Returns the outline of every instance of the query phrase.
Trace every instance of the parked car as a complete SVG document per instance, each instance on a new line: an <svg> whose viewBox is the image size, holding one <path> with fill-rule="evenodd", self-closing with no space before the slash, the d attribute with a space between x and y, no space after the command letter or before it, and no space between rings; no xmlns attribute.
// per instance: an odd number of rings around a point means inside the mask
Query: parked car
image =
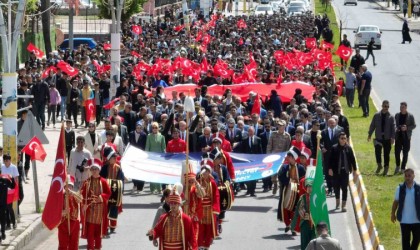
<svg viewBox="0 0 420 250"><path fill-rule="evenodd" d="M90 49L94 49L97 45L96 41L92 38L73 38L73 48L75 48L75 49L81 45L87 45ZM69 48L69 39L66 39L59 45L60 49L64 50Z"/></svg>
<svg viewBox="0 0 420 250"><path fill-rule="evenodd" d="M367 46L373 36L375 43L375 48L380 50L381 48L381 36L382 32L378 26L372 25L360 25L357 30L354 31L355 35L354 44L355 48L358 48L363 46Z"/></svg>
<svg viewBox="0 0 420 250"><path fill-rule="evenodd" d="M264 5L260 5L256 6L255 10L254 11L254 15L265 15L265 14L269 15L273 15L274 13L273 7L272 6L267 4L262 4Z"/></svg>
<svg viewBox="0 0 420 250"><path fill-rule="evenodd" d="M344 0L344 5L351 4L352 4L357 6L357 0Z"/></svg>

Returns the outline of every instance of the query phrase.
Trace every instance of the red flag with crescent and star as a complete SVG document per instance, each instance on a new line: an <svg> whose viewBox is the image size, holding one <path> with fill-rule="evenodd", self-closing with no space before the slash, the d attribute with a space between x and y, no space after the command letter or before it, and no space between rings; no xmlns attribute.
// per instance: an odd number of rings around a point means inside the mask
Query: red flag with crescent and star
<svg viewBox="0 0 420 250"><path fill-rule="evenodd" d="M44 162L45 159L47 154L40 141L35 135L26 145L22 150L23 153L25 153L31 157L31 160L37 160L43 162Z"/></svg>
<svg viewBox="0 0 420 250"><path fill-rule="evenodd" d="M63 61L61 61L57 63L57 67L61 69L63 72L72 77L78 75L78 70L75 68L74 68L69 64Z"/></svg>
<svg viewBox="0 0 420 250"><path fill-rule="evenodd" d="M57 149L55 164L53 173L52 180L47 198L43 212L42 217L42 221L47 228L51 230L57 227L60 223L62 219L62 215L64 204L64 187L66 183L67 173L66 168L65 139L64 128L64 124L62 124Z"/></svg>
<svg viewBox="0 0 420 250"><path fill-rule="evenodd" d="M254 101L251 112L251 116L252 114L256 114L260 115L261 109L260 97L259 94L257 94Z"/></svg>
<svg viewBox="0 0 420 250"><path fill-rule="evenodd" d="M44 56L44 52L42 51L34 45L31 43L29 43L27 47L27 49L29 52L33 52L37 58L42 58Z"/></svg>
<svg viewBox="0 0 420 250"><path fill-rule="evenodd" d="M96 117L96 107L95 102L94 104L95 99L89 99L85 101L86 115L86 121L88 122L95 121Z"/></svg>
<svg viewBox="0 0 420 250"><path fill-rule="evenodd" d="M352 50L351 47L347 47L343 45L340 45L337 49L337 51L335 53L342 59L346 61L349 60L352 54Z"/></svg>
<svg viewBox="0 0 420 250"><path fill-rule="evenodd" d="M142 27L138 25L133 25L132 28L132 32L135 34L140 35L142 32Z"/></svg>

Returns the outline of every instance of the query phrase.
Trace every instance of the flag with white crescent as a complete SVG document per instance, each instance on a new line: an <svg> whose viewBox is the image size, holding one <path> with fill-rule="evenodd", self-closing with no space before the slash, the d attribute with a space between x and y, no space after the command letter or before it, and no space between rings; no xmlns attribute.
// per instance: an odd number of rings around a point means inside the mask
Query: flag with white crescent
<svg viewBox="0 0 420 250"><path fill-rule="evenodd" d="M44 162L45 159L47 154L46 153L45 149L44 149L40 140L35 136L25 145L25 146L22 150L22 152L30 156L31 158L31 160L37 160L43 162Z"/></svg>
<svg viewBox="0 0 420 250"><path fill-rule="evenodd" d="M85 105L86 121L89 122L95 121L96 117L96 110L95 99L93 98L94 99L89 99L85 101Z"/></svg>
<svg viewBox="0 0 420 250"><path fill-rule="evenodd" d="M328 224L329 231L331 235L331 226L330 228L328 209L326 198L326 194L324 180L323 169L322 158L322 154L320 150L318 150L316 169L313 183L312 187L312 191L310 195L310 211L311 215L314 225L315 225L322 221Z"/></svg>
<svg viewBox="0 0 420 250"><path fill-rule="evenodd" d="M54 229L60 224L62 217L62 213L64 205L64 187L67 174L66 167L65 141L64 128L64 124L62 124L57 149L55 164L53 173L52 180L47 198L44 209L42 215L42 221L46 227L50 230Z"/></svg>
<svg viewBox="0 0 420 250"><path fill-rule="evenodd" d="M31 43L29 43L27 47L27 49L29 52L33 52L37 58L42 58L44 56L44 52L42 51L33 44Z"/></svg>
<svg viewBox="0 0 420 250"><path fill-rule="evenodd" d="M346 61L349 60L352 54L352 50L351 47L347 47L343 45L340 45L337 49L336 54L342 59Z"/></svg>

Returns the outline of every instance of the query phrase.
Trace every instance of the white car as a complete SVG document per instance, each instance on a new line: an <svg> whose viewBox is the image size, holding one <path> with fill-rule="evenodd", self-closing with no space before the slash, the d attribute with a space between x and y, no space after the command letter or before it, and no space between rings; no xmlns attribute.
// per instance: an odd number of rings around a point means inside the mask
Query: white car
<svg viewBox="0 0 420 250"><path fill-rule="evenodd" d="M357 48L364 46L367 46L373 36L375 42L374 47L375 48L380 50L381 48L381 35L382 31L380 31L379 27L374 25L360 25L357 30L354 31L355 34L354 47Z"/></svg>
<svg viewBox="0 0 420 250"><path fill-rule="evenodd" d="M288 9L293 8L303 8L306 12L307 8L307 4L306 6L305 2L299 1L291 1L288 5L287 7Z"/></svg>
<svg viewBox="0 0 420 250"><path fill-rule="evenodd" d="M293 0L289 2L288 7L291 6L298 6L302 5L306 10L309 10L310 8L310 3L308 1L304 0Z"/></svg>
<svg viewBox="0 0 420 250"><path fill-rule="evenodd" d="M306 9L304 7L294 6L289 6L287 10L287 15L288 17L296 15L301 15L306 12Z"/></svg>
<svg viewBox="0 0 420 250"><path fill-rule="evenodd" d="M256 6L254 11L254 15L265 15L265 14L269 15L273 15L274 13L274 11L272 6L267 4L263 4L265 5L260 5Z"/></svg>
<svg viewBox="0 0 420 250"><path fill-rule="evenodd" d="M356 5L357 7L358 2L357 4L357 0L344 0L344 5L351 4Z"/></svg>

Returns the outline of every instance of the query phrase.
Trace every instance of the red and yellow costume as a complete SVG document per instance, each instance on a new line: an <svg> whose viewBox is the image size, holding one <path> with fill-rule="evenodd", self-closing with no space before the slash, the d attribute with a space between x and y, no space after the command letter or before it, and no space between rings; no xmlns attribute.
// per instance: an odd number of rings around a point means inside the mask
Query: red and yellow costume
<svg viewBox="0 0 420 250"><path fill-rule="evenodd" d="M58 250L77 250L79 247L79 233L80 229L79 214L79 203L73 195L69 195L69 216L67 213L66 205L63 206L63 214L62 219L58 227L58 237L59 243ZM67 219L70 215L70 220ZM70 222L70 227L69 226Z"/></svg>
<svg viewBox="0 0 420 250"><path fill-rule="evenodd" d="M193 249L196 249L198 247L197 245L199 230L199 222L202 220L203 216L203 209L202 198L199 198L205 196L204 192L201 188L195 185L193 186L192 186L189 193L188 208L188 216L190 216L192 222L194 234L195 242L195 246L193 246Z"/></svg>
<svg viewBox="0 0 420 250"><path fill-rule="evenodd" d="M186 142L183 140L179 138L175 139L173 139L169 141L166 148L166 152L169 153L181 153L186 151Z"/></svg>
<svg viewBox="0 0 420 250"><path fill-rule="evenodd" d="M109 224L106 224L112 229L116 229L117 225L118 214L122 212L122 192L123 188L124 176L121 168L119 164L113 163L115 164L105 164L101 169L100 176L107 180L111 191L111 195L108 201L108 220Z"/></svg>
<svg viewBox="0 0 420 250"><path fill-rule="evenodd" d="M159 238L159 250L184 250L193 249L192 247L194 244L194 233L192 224L189 216L180 211L175 217L172 213L166 213L162 215L159 221L156 225L153 230L153 239L155 240Z"/></svg>
<svg viewBox="0 0 420 250"><path fill-rule="evenodd" d="M199 181L204 190L205 195L202 200L203 212L203 216L199 223L198 246L208 248L212 242L213 238L217 235L217 220L216 216L220 213L219 192L217 185L212 176L207 179L201 178Z"/></svg>
<svg viewBox="0 0 420 250"><path fill-rule="evenodd" d="M82 234L82 238L86 238L88 243L88 250L101 248L101 240L103 236L107 234L107 208L108 200L111 194L110 188L106 179L99 177L97 178L91 177L83 183L81 190L81 194L83 198L82 223L83 223ZM93 201L94 197L100 197L101 202L95 203Z"/></svg>

